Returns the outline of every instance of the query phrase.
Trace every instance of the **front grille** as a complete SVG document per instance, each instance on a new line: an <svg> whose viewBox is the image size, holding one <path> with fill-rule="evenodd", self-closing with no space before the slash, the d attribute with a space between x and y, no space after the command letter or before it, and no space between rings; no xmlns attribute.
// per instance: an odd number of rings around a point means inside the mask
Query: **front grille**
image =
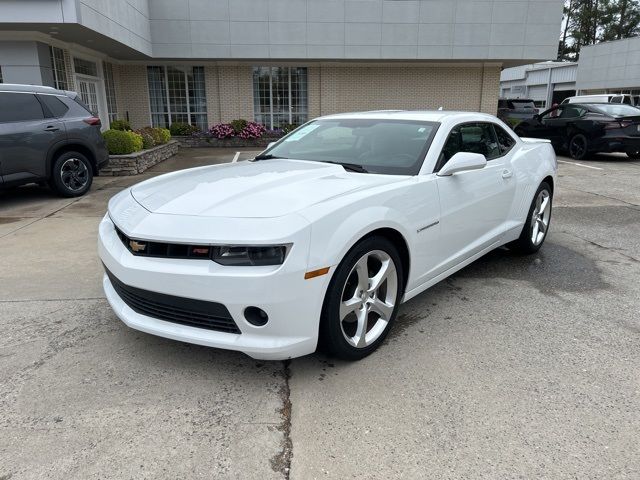
<svg viewBox="0 0 640 480"><path fill-rule="evenodd" d="M241 333L228 310L223 304L168 295L144 290L126 285L116 278L109 270L104 268L115 291L126 304L137 313L154 318L170 322L198 328L236 334Z"/></svg>
<svg viewBox="0 0 640 480"><path fill-rule="evenodd" d="M133 255L140 256L162 258L187 259L211 259L212 247L207 245L177 244L133 239L129 237L116 226L114 225L115 230L122 243Z"/></svg>

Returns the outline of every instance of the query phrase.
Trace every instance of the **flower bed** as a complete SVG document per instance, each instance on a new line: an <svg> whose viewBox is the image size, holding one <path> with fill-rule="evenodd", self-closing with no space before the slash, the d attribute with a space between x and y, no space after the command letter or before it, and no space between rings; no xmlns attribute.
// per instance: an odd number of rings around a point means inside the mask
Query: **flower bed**
<svg viewBox="0 0 640 480"><path fill-rule="evenodd" d="M121 176L136 175L142 173L151 167L177 154L180 144L174 140L167 143L145 150L125 155L110 155L110 160L108 166L100 170L100 175L105 176Z"/></svg>
<svg viewBox="0 0 640 480"><path fill-rule="evenodd" d="M220 139L204 134L195 136L176 136L171 139L178 141L181 147L188 148L202 148L206 147L225 148L266 148L269 143L279 140L281 136L265 136L258 138L246 138L235 137Z"/></svg>

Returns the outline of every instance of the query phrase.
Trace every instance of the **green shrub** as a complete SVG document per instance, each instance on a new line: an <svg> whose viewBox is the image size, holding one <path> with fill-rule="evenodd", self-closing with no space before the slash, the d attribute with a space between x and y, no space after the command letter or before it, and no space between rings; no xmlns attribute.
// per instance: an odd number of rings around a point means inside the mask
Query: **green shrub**
<svg viewBox="0 0 640 480"><path fill-rule="evenodd" d="M130 123L126 120L114 120L110 122L110 126L112 130L126 131L130 131L131 129Z"/></svg>
<svg viewBox="0 0 640 480"><path fill-rule="evenodd" d="M248 121L243 119L235 119L237 120L233 120L229 123L233 129L236 135L240 134L247 126L248 125Z"/></svg>
<svg viewBox="0 0 640 480"><path fill-rule="evenodd" d="M112 130L105 131L103 134L108 150L111 155L123 155L132 153L143 150L143 136L130 131Z"/></svg>
<svg viewBox="0 0 640 480"><path fill-rule="evenodd" d="M165 144L169 142L171 138L172 134L171 136L170 130L163 128L157 128L153 130L155 130L158 132L160 140L159 144ZM197 129L198 133L201 130Z"/></svg>
<svg viewBox="0 0 640 480"><path fill-rule="evenodd" d="M281 127L283 134L286 135L288 134L297 128L298 128L299 125L291 124L285 124L281 126Z"/></svg>
<svg viewBox="0 0 640 480"><path fill-rule="evenodd" d="M140 129L134 132L142 137L143 143L143 149L148 149L153 148L156 144L154 137L150 128L143 128L145 129Z"/></svg>
<svg viewBox="0 0 640 480"><path fill-rule="evenodd" d="M174 136L189 136L199 132L201 131L198 127L184 123L173 123L170 127L170 134Z"/></svg>

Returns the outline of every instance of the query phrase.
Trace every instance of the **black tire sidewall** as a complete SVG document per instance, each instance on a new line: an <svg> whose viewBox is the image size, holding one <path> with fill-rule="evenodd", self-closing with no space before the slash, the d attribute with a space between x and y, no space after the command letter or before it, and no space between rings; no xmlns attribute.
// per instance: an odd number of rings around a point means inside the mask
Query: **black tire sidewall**
<svg viewBox="0 0 640 480"><path fill-rule="evenodd" d="M527 219L524 225L519 239L510 245L515 250L525 254L529 254L537 252L542 246L546 240L551 226L553 215L553 191L547 182L542 182L536 191L527 214ZM535 208L536 201L541 191L546 190L550 196L550 210L549 225L543 241L538 245L535 246L531 238L531 224L533 212Z"/></svg>
<svg viewBox="0 0 640 480"><path fill-rule="evenodd" d="M588 140L586 136L582 134L576 134L571 137L571 138L569 142L568 151L570 157L575 160L583 160L588 156L589 150L589 144ZM573 143L575 139L576 139L579 138L583 139L584 144L585 146L585 150L583 155L579 157L574 156L571 152L571 146Z"/></svg>
<svg viewBox="0 0 640 480"><path fill-rule="evenodd" d="M65 197L75 197L84 195L91 187L93 179L93 171L92 166L88 159L81 153L71 151L61 154L55 161L53 167L51 179L50 183L58 194ZM66 187L62 181L60 174L60 169L63 163L70 158L76 158L81 161L86 165L88 173L88 180L85 186L81 190L73 191Z"/></svg>
<svg viewBox="0 0 640 480"><path fill-rule="evenodd" d="M367 356L377 349L387 336L395 320L404 291L403 265L397 249L392 242L383 237L369 237L356 244L345 256L336 269L326 293L322 311L320 326L320 347L332 355L345 360L358 360ZM339 309L344 286L354 265L364 254L375 250L381 250L387 253L394 262L398 276L398 292L394 310L386 329L375 342L365 348L359 349L352 346L344 338L340 324Z"/></svg>

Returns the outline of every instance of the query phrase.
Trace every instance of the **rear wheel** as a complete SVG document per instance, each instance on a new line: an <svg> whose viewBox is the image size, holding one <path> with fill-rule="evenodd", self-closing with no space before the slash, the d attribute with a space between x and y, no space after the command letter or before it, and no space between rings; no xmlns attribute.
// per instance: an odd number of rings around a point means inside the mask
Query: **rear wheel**
<svg viewBox="0 0 640 480"><path fill-rule="evenodd" d="M626 155L630 158L636 160L640 159L640 149L632 149L626 151Z"/></svg>
<svg viewBox="0 0 640 480"><path fill-rule="evenodd" d="M54 164L50 183L55 191L60 195L66 197L74 197L84 195L92 185L93 175L92 167L88 159L82 154L78 152L65 152L57 158Z"/></svg>
<svg viewBox="0 0 640 480"><path fill-rule="evenodd" d="M573 159L578 160L582 160L586 157L589 152L589 144L588 140L586 136L582 134L576 134L570 139L569 146L569 154Z"/></svg>
<svg viewBox="0 0 640 480"><path fill-rule="evenodd" d="M524 226L519 239L509 244L508 247L523 254L531 254L537 252L542 246L546 238L550 225L552 210L552 202L553 200L551 187L544 181L538 189L535 195L528 214L527 221Z"/></svg>
<svg viewBox="0 0 640 480"><path fill-rule="evenodd" d="M403 289L403 273L401 260L396 248L390 241L382 237L371 237L357 244L345 257L338 267L329 286L323 308L320 330L320 339L322 344L332 355L347 360L359 360L372 353L383 342L395 319Z"/></svg>

